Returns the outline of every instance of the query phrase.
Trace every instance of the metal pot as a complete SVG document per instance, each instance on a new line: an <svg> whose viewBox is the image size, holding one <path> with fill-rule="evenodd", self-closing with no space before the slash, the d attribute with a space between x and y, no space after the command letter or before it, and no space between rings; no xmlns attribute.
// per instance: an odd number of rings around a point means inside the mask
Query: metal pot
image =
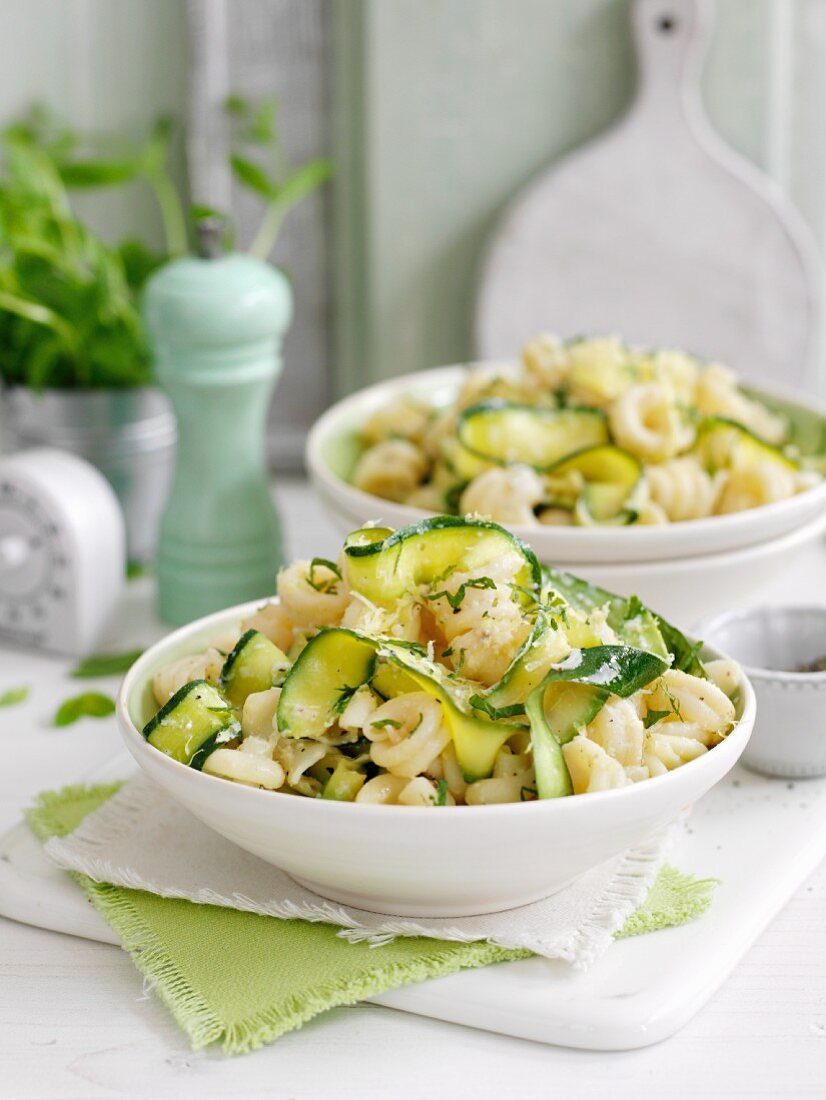
<svg viewBox="0 0 826 1100"><path fill-rule="evenodd" d="M161 512L168 495L174 463L176 428L175 418L165 396L156 388L105 388L93 390L47 389L39 393L24 387L15 386L4 389L2 447L7 452L34 446L47 446L65 449L90 461L108 478L119 498L125 514L129 558L144 563L154 555Z"/></svg>

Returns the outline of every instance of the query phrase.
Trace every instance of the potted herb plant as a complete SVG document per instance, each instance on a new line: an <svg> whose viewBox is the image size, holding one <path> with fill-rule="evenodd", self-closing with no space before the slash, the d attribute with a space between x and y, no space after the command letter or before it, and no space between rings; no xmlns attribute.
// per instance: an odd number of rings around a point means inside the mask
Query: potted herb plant
<svg viewBox="0 0 826 1100"><path fill-rule="evenodd" d="M106 156L89 156L75 135L39 106L1 133L3 165L0 175L0 375L4 388L3 447L7 450L36 445L59 446L94 462L111 481L125 510L131 558L141 561L151 557L174 456L175 422L165 398L152 384L152 365L139 309L139 297L149 275L166 260L189 251L192 225L205 218L214 221L228 240L233 236L225 214L196 204L187 211L167 169L171 124L159 119L144 147ZM263 258L272 250L285 213L330 175L326 161L313 161L293 171L286 166L278 138L274 100L254 105L235 95L225 104L233 122L234 145L229 164L238 181L264 199L267 209L250 251ZM75 215L70 200L71 190L116 186L140 179L155 193L165 232L166 252L157 256L136 240L107 245Z"/></svg>

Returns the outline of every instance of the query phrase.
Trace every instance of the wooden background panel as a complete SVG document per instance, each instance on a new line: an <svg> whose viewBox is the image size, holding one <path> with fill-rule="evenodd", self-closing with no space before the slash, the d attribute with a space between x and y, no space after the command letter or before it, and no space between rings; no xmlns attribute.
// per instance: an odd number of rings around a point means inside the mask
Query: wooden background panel
<svg viewBox="0 0 826 1100"><path fill-rule="evenodd" d="M628 29L629 0L349 0L336 5L337 108L334 144L339 165L338 245L336 292L339 309L337 383L344 390L374 379L471 356L470 317L478 269L488 236L506 200L545 166L602 130L620 114L632 96L635 76ZM824 5L818 0L754 0L748 4L718 3L715 29L703 82L710 117L724 138L785 185L822 241L826 233L824 190L826 170L818 119L825 84L819 57L826 37ZM345 288L341 276L356 272Z"/></svg>
<svg viewBox="0 0 826 1100"><path fill-rule="evenodd" d="M221 102L230 90L255 99L275 94L279 102L279 129L288 158L296 164L327 153L329 144L328 28L330 0L193 0L188 6L192 51L190 116L192 135L190 159L195 197L231 210L237 230L239 248L249 244L261 220L262 205L259 199L230 181L227 169L227 132ZM295 317L284 345L284 371L272 406L269 432L271 458L276 465L289 468L300 465L305 431L328 403L331 350L329 288L330 246L329 189L308 199L289 214L271 258L290 277L295 297Z"/></svg>
<svg viewBox="0 0 826 1100"><path fill-rule="evenodd" d="M625 4L603 0L514 0L360 0L335 7L338 19L355 19L354 9L360 9L364 86L348 89L364 100L349 105L349 113L363 116L363 146L358 164L348 158L349 130L337 132L336 154L364 221L365 281L360 309L364 326L339 334L340 379L345 385L465 357L470 351L470 315L476 271L484 242L506 197L557 154L596 134L622 111L631 94L630 44ZM359 62L339 61L339 71Z"/></svg>

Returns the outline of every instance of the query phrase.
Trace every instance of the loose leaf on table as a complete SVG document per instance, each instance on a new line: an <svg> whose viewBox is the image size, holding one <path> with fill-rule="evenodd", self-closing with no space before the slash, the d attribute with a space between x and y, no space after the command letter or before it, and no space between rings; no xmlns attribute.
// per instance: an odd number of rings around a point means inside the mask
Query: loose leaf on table
<svg viewBox="0 0 826 1100"><path fill-rule="evenodd" d="M22 703L27 699L30 689L26 686L15 687L0 694L0 707L7 707Z"/></svg>
<svg viewBox="0 0 826 1100"><path fill-rule="evenodd" d="M84 717L106 717L114 713L116 708L114 700L109 696L96 692L88 692L70 698L64 701L57 710L53 722L56 727L61 727L69 725Z"/></svg>
<svg viewBox="0 0 826 1100"><path fill-rule="evenodd" d="M81 661L69 674L74 678L90 678L125 673L141 655L143 651L139 649L119 653L93 655Z"/></svg>

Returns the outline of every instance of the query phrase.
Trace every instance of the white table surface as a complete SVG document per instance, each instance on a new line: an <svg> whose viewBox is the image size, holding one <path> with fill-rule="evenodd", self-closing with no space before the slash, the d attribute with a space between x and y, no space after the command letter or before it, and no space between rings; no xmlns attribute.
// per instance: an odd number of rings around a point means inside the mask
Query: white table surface
<svg viewBox="0 0 826 1100"><path fill-rule="evenodd" d="M675 1037L650 1049L612 1054L547 1047L366 1005L334 1010L266 1049L230 1060L215 1052L193 1053L163 1007L142 989L142 979L121 950L0 919L0 1096L14 1100L132 1096L171 1097L264 1096L286 1100L404 1100L409 1097L606 1097L826 1097L826 867L825 863L771 924L706 1008ZM88 721L58 732L49 726L50 706L38 708L38 700L68 664L32 656L27 681L33 689L23 730L10 707L0 719L0 832L12 826L37 791L79 780L112 755L111 724ZM341 540L318 513L312 494L301 481L284 482L278 487L291 555L333 555ZM156 630L143 609L148 581L138 581L130 589L130 637L149 642ZM790 579L789 597L824 587L822 577ZM0 658L0 691L12 686Z"/></svg>

